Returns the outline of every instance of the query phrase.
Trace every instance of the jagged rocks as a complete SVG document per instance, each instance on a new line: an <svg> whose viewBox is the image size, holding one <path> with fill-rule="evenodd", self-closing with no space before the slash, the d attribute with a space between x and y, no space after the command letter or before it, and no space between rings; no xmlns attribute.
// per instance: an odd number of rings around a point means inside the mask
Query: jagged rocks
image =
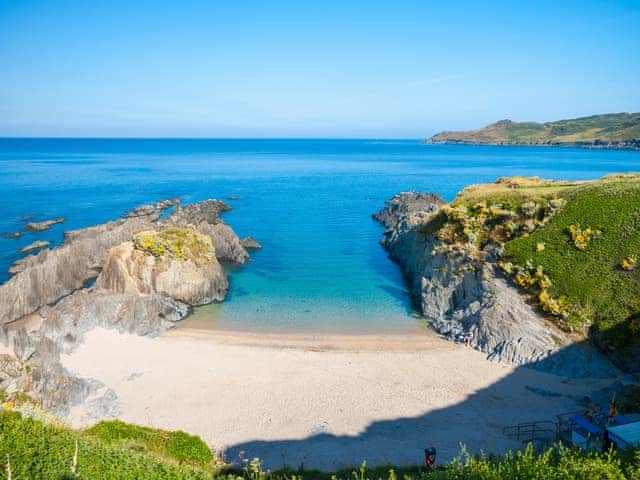
<svg viewBox="0 0 640 480"><path fill-rule="evenodd" d="M250 256L242 244L239 238L231 228L219 220L218 224L211 224L206 222L202 222L195 228L201 233L207 235L211 238L216 252L216 257L221 261L230 262L243 265Z"/></svg>
<svg viewBox="0 0 640 480"><path fill-rule="evenodd" d="M40 250L49 246L51 242L45 241L36 241L24 247L19 251L22 253L27 253L36 250Z"/></svg>
<svg viewBox="0 0 640 480"><path fill-rule="evenodd" d="M247 236L240 240L241 245L246 249L249 250L257 250L262 248L262 245L253 238L249 236Z"/></svg>
<svg viewBox="0 0 640 480"><path fill-rule="evenodd" d="M189 225L198 225L204 222L211 224L217 224L220 220L220 214L231 210L230 206L218 200L209 199L204 201L184 206L178 206L166 219L167 224L183 227Z"/></svg>
<svg viewBox="0 0 640 480"><path fill-rule="evenodd" d="M30 222L25 225L24 230L29 231L44 231L50 229L54 225L62 223L66 220L63 216L59 218L53 219L40 222Z"/></svg>
<svg viewBox="0 0 640 480"><path fill-rule="evenodd" d="M139 295L157 293L191 305L200 305L223 300L228 289L227 277L214 255L201 263L190 259L176 259L166 255L156 256L135 247L133 242L126 242L111 249L104 266L96 282L96 288L113 292L137 294Z"/></svg>
<svg viewBox="0 0 640 480"><path fill-rule="evenodd" d="M10 280L0 286L0 324L10 322L33 312L44 305L53 303L62 297L82 287L90 280L96 277L106 257L109 248L131 239L135 232L152 227L151 217L147 216L119 220L81 230L67 232L64 242L60 247L50 250L44 250L35 255L30 255L16 264L11 269L15 274Z"/></svg>
<svg viewBox="0 0 640 480"><path fill-rule="evenodd" d="M113 407L113 393L97 382L77 378L63 368L60 356L73 350L82 340L85 333L99 326L142 335L156 335L188 315L190 306L224 300L228 287L228 281L218 259L242 263L249 257L236 234L219 219L219 214L230 209L226 204L213 200L180 208L178 199L138 207L119 220L79 230L66 232L63 244L59 247L28 256L16 262L11 269L15 276L0 287L0 389L27 392L51 412L65 414L73 404L88 399L96 409L105 412ZM175 210L164 219L160 218L163 210L175 206ZM97 277L94 286L86 288L87 282Z"/></svg>
<svg viewBox="0 0 640 480"><path fill-rule="evenodd" d="M532 365L558 373L589 374L591 366L583 362L579 373L571 365L591 358L582 350L571 351L572 362L568 361L569 353L562 357L556 354L567 340L564 334L547 323L500 274L494 266L491 248L477 257L470 256L464 249L446 248L435 235L442 224L437 211L444 203L437 195L416 193L402 193L390 200L382 211L374 217L389 227L380 242L392 258L400 264L412 285L412 292L421 311L436 331L452 339L468 336L472 346L486 353L489 359L520 365ZM592 362L599 373L607 369L602 363ZM554 361L544 361L553 355Z"/></svg>

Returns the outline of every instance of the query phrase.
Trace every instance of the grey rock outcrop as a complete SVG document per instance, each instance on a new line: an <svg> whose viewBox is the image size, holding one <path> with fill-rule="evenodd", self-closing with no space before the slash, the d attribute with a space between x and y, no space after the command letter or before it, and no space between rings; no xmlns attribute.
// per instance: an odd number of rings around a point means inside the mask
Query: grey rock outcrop
<svg viewBox="0 0 640 480"><path fill-rule="evenodd" d="M62 223L65 221L65 218L61 217L59 218L53 219L40 222L30 222L25 225L24 230L31 231L44 231L50 229L54 225Z"/></svg>
<svg viewBox="0 0 640 480"><path fill-rule="evenodd" d="M228 211L232 208L223 202L209 199L198 203L176 208L162 223L167 225L182 227L192 226L201 233L210 236L216 251L216 257L221 261L244 264L249 256L236 233L220 219L220 214Z"/></svg>
<svg viewBox="0 0 640 480"><path fill-rule="evenodd" d="M206 222L203 222L195 227L201 233L210 236L216 251L216 256L219 260L243 265L249 257L249 255L236 233L228 226L221 222L215 224L211 224Z"/></svg>
<svg viewBox="0 0 640 480"><path fill-rule="evenodd" d="M42 251L35 255L28 256L13 266L11 270L15 275L0 287L0 324L11 322L25 315L32 313L42 306L53 303L83 286L90 280L97 276L110 248L130 239L135 232L151 227L158 214L156 210L152 214L118 220L80 230L66 232L63 244L58 248Z"/></svg>
<svg viewBox="0 0 640 480"><path fill-rule="evenodd" d="M212 200L179 208L179 201L174 199L136 208L118 220L101 225L67 232L62 246L20 259L12 267L15 276L0 287L0 390L27 392L42 404L45 409L60 415L66 414L70 406L81 401L87 401L102 413L113 408L114 393L97 382L78 378L63 368L59 355L71 352L82 340L86 332L101 327L142 335L157 335L188 315L190 306L223 300L228 290L227 276L217 259L244 262L248 255L234 231L220 220L219 214L230 209L225 203ZM192 241L188 255L169 249L169 253L153 254L134 243L137 234L157 233L171 227L184 228L184 240ZM175 207L171 214L161 220L162 210ZM86 289L87 281L96 278L95 284Z"/></svg>
<svg viewBox="0 0 640 480"><path fill-rule="evenodd" d="M51 242L45 241L36 241L24 247L20 250L21 253L25 253L36 250L40 250L49 246Z"/></svg>
<svg viewBox="0 0 640 480"><path fill-rule="evenodd" d="M176 226L198 225L204 222L211 224L215 224L221 221L220 214L231 210L230 206L221 201L212 199L208 199L201 202L191 204L184 206L177 206L173 212L167 217L166 222Z"/></svg>
<svg viewBox="0 0 640 480"><path fill-rule="evenodd" d="M247 236L240 240L241 245L246 249L249 250L257 250L262 248L262 245L253 238L251 236Z"/></svg>
<svg viewBox="0 0 640 480"><path fill-rule="evenodd" d="M228 283L225 273L215 257L202 264L197 264L190 260L177 260L167 256L157 257L135 248L133 242L126 242L111 249L104 266L96 282L96 288L114 292L144 295L155 293L192 305L201 305L224 300L228 289Z"/></svg>
<svg viewBox="0 0 640 480"><path fill-rule="evenodd" d="M444 203L439 197L430 194L402 193L391 199L383 210L374 217L388 227L380 243L389 253L390 257L400 264L410 282L417 305L436 331L453 340L468 336L473 347L487 354L489 359L517 365L532 365L554 373L572 375L611 372L608 362L600 358L594 359L589 349L574 349L571 358L558 356L561 347L569 342L567 336L548 323L534 308L527 304L518 291L505 280L495 266L492 252L489 247L477 258L473 258L463 249L445 248L435 234L443 222L437 212ZM579 369L574 366L585 360Z"/></svg>

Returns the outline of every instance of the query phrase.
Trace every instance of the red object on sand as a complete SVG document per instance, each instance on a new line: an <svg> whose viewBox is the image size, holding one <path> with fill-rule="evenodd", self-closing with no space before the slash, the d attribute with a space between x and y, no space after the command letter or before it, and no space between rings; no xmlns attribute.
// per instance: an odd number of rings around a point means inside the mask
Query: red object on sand
<svg viewBox="0 0 640 480"><path fill-rule="evenodd" d="M433 447L427 447L429 448L425 448L424 452L425 458L425 464L430 467L435 465L436 459L436 449Z"/></svg>

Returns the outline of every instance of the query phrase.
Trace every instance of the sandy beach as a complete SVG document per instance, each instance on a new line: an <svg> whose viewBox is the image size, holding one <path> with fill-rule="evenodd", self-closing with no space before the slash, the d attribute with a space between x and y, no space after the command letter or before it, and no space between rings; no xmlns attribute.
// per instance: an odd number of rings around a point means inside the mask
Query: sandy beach
<svg viewBox="0 0 640 480"><path fill-rule="evenodd" d="M86 341L73 354L62 357L65 367L83 377L99 380L116 393L117 417L125 421L167 429L180 429L200 436L230 462L237 462L240 455L261 458L267 467L298 466L333 469L366 461L370 464L421 464L423 447L436 446L439 461L449 460L459 452L459 443L465 443L470 451L502 452L522 444L503 435L502 428L520 422L552 420L556 414L576 409L575 399L612 381L592 379L575 380L487 361L482 353L443 340L431 334L407 336L283 336L175 329L153 339L98 329L87 334ZM87 417L84 407L74 407L68 421L77 427L97 421Z"/></svg>

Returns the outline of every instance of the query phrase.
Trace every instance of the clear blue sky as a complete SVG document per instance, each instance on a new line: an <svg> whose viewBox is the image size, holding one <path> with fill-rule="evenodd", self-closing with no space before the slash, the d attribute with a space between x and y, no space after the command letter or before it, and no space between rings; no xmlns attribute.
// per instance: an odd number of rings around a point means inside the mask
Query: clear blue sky
<svg viewBox="0 0 640 480"><path fill-rule="evenodd" d="M542 121L606 112L640 111L640 0L630 1L391 1L191 1L131 0L45 1L0 0L0 136L162 136L213 137L388 137L419 138L443 129L475 128L502 118Z"/></svg>

